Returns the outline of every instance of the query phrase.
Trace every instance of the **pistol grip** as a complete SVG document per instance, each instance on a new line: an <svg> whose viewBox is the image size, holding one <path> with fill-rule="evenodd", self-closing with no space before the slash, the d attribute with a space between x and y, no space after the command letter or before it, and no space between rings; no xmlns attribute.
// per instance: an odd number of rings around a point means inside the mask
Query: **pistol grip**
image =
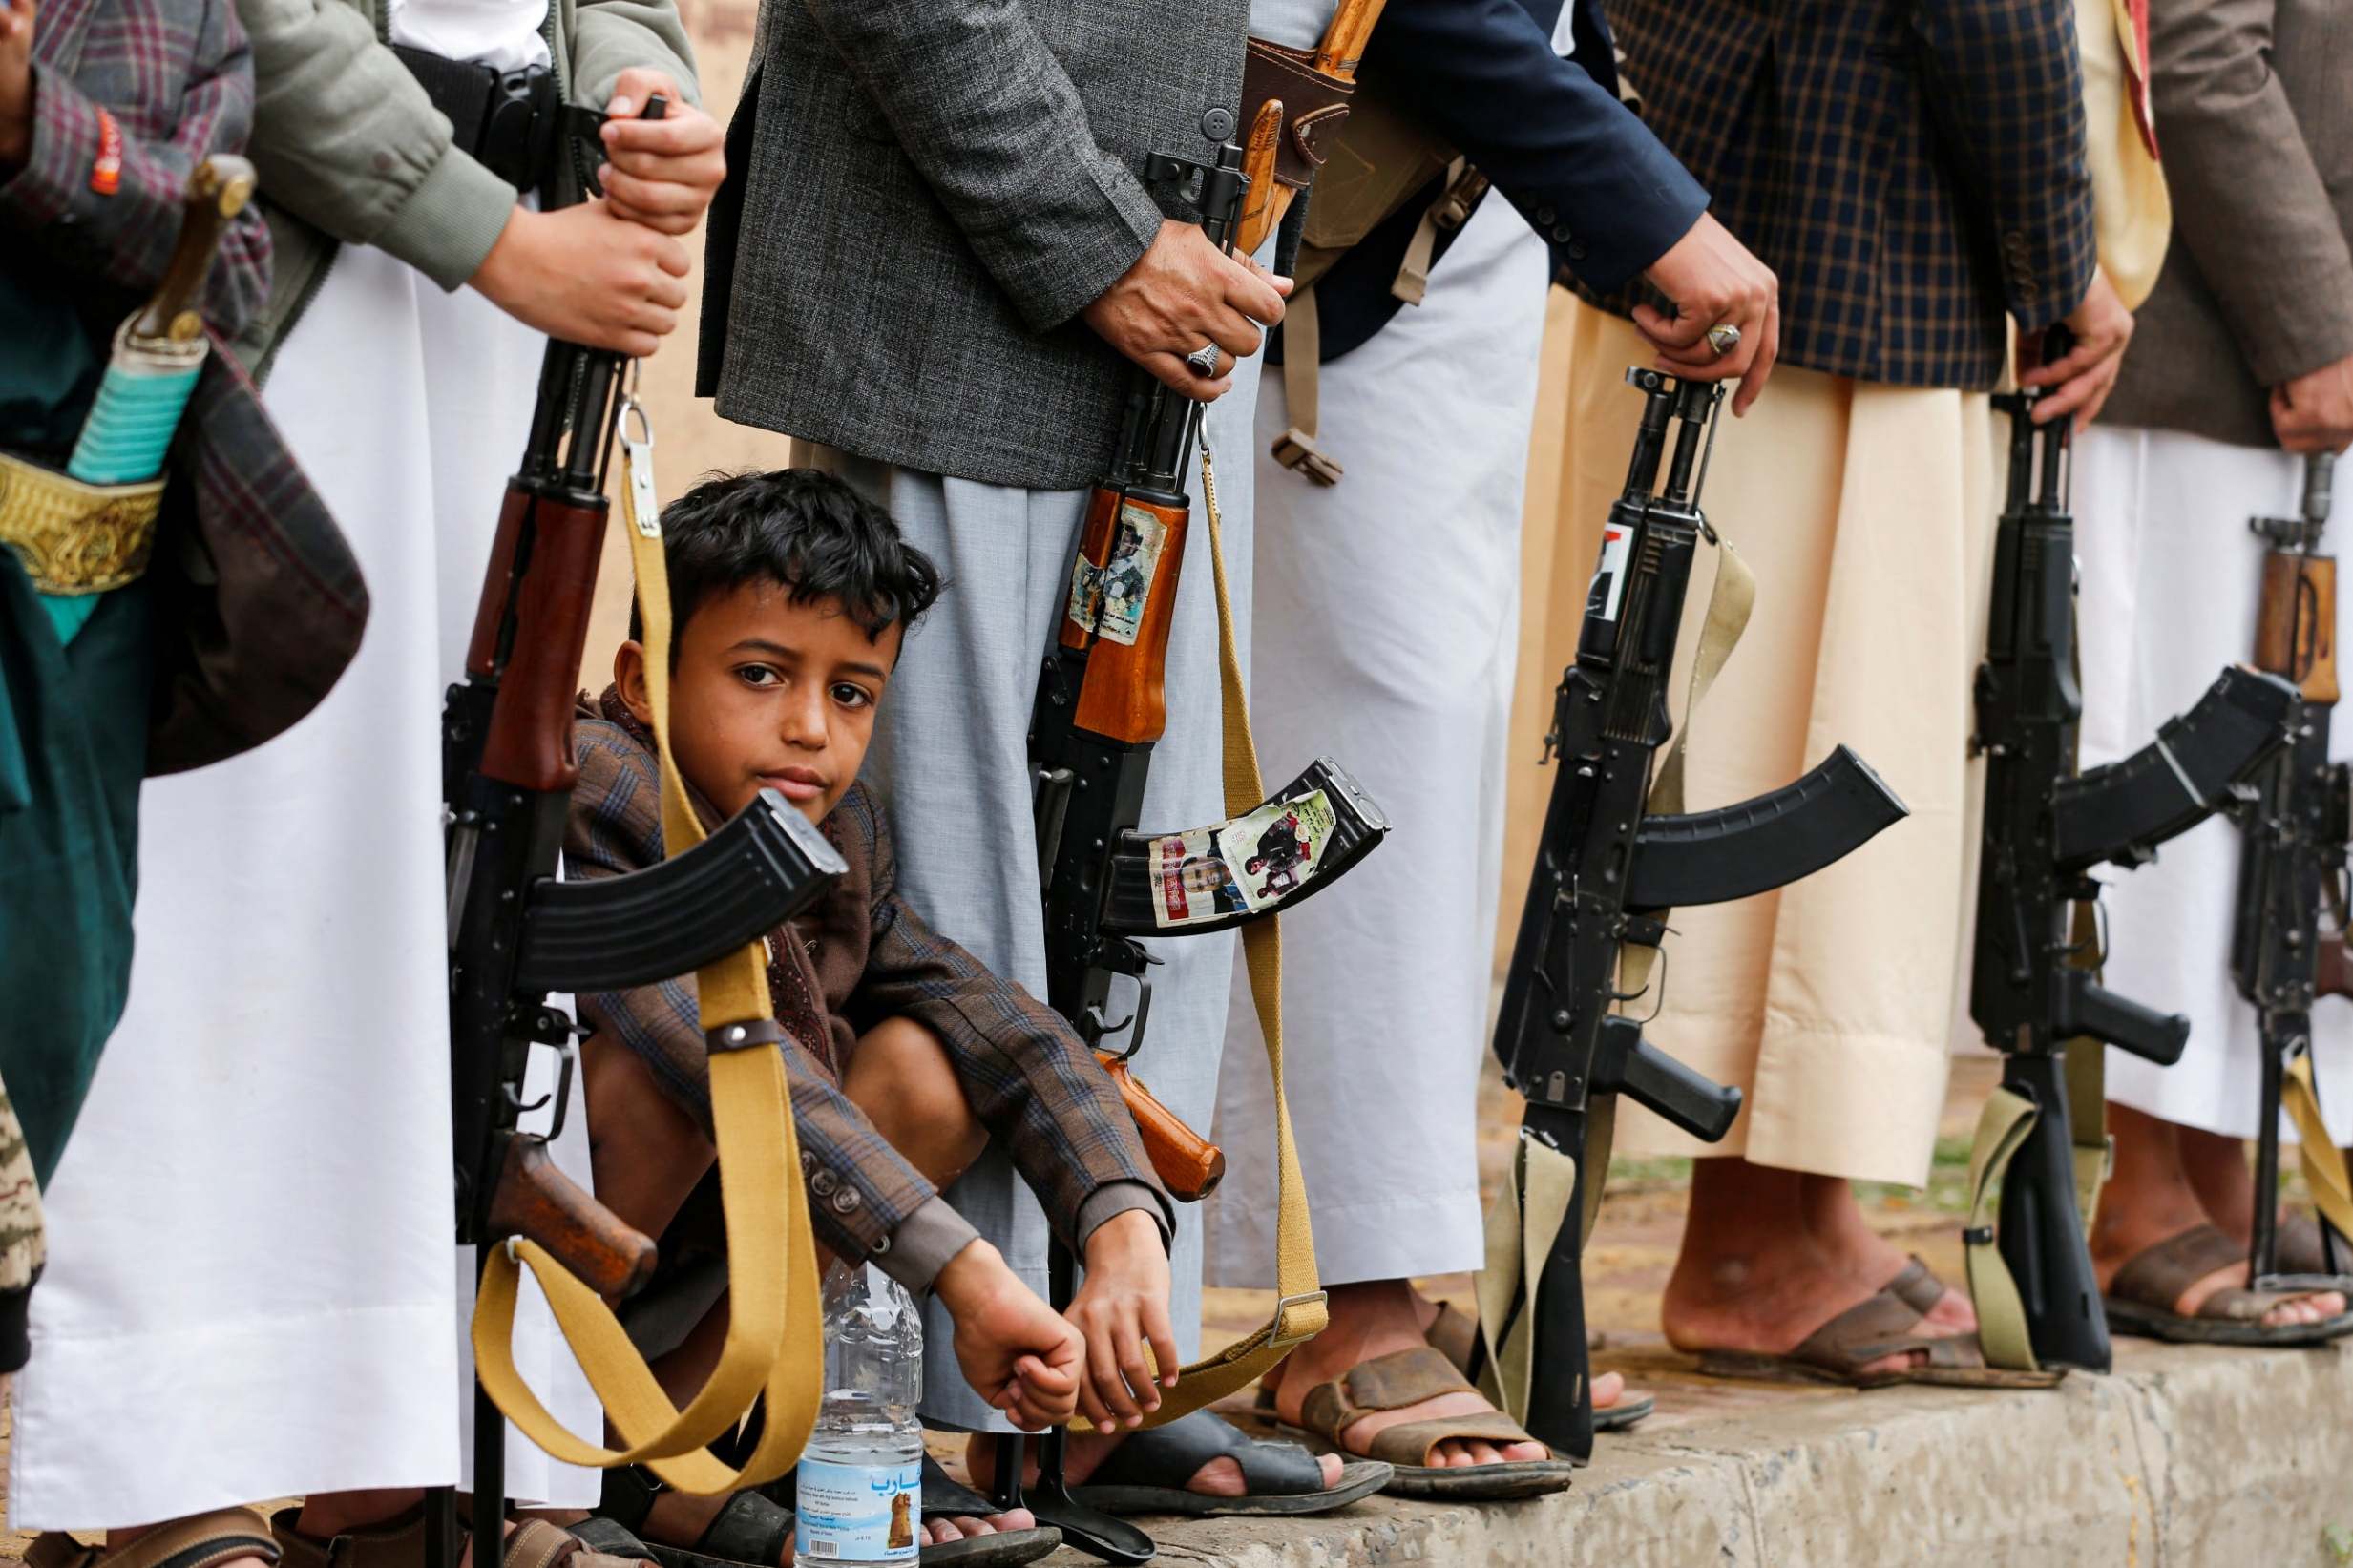
<svg viewBox="0 0 2353 1568"><path fill-rule="evenodd" d="M1221 1149L1206 1140L1162 1102L1132 1074L1124 1058L1098 1052L1097 1058L1117 1086L1133 1118L1156 1174L1173 1198L1183 1202L1195 1202L1207 1196L1222 1181L1227 1165Z"/></svg>
<svg viewBox="0 0 2353 1568"><path fill-rule="evenodd" d="M2085 971L2069 971L2065 978L2055 1026L2060 1037L2084 1035L2132 1053L2159 1066L2171 1066L2181 1058L2191 1029L2186 1015L2162 1014L2094 983Z"/></svg>
<svg viewBox="0 0 2353 1568"><path fill-rule="evenodd" d="M1596 1074L1595 1089L1621 1092L1691 1135L1710 1143L1722 1139L1737 1115L1744 1097L1738 1088L1720 1085L1642 1039L1638 1023L1619 1015L1604 1020L1603 1071Z"/></svg>
<svg viewBox="0 0 2353 1568"><path fill-rule="evenodd" d="M651 1278L657 1261L657 1244L619 1220L556 1166L543 1139L527 1134L511 1134L487 1216L489 1237L517 1236L540 1244L584 1285L610 1300L623 1297L641 1287Z"/></svg>

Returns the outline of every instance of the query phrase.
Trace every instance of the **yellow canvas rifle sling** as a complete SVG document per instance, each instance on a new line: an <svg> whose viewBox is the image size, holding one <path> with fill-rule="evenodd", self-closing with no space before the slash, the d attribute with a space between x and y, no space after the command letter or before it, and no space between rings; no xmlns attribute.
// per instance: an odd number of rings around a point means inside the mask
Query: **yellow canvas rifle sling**
<svg viewBox="0 0 2353 1568"><path fill-rule="evenodd" d="M715 1495L780 1477L794 1464L814 1422L822 1380L821 1321L812 1236L782 1050L772 1026L764 945L755 941L697 972L699 1017L708 1038L711 1098L729 1265L729 1323L719 1366L683 1411L673 1405L604 1301L535 1244L518 1239L493 1249L485 1261L472 1335L480 1380L501 1411L539 1447L565 1463L597 1468L641 1462L675 1490ZM635 398L624 398L620 416L620 510L634 565L660 765L665 853L676 856L705 837L675 763L668 734L671 618L665 561L651 472L652 433ZM518 1372L511 1350L519 1265L530 1267L587 1378L626 1446L618 1452L572 1433L548 1411ZM761 1437L741 1470L731 1470L704 1447L734 1428L763 1393L767 1409ZM727 1033L740 1027L748 1043L728 1049Z"/></svg>
<svg viewBox="0 0 2353 1568"><path fill-rule="evenodd" d="M1589 1240L1605 1192L1614 1129L1615 1095L1594 1095L1588 1101L1584 1164L1590 1174L1580 1213L1569 1214L1579 1160L1528 1138L1518 1139L1511 1180L1503 1183L1486 1220L1484 1266L1475 1282L1481 1331L1487 1352L1479 1387L1494 1405L1518 1421L1526 1419L1532 1376L1532 1325L1539 1320L1537 1294L1544 1268L1564 1224L1578 1223L1581 1240ZM1721 533L1711 533L1717 550L1717 567L1691 672L1682 723L1646 798L1646 816L1683 812L1686 746L1695 716L1752 617L1756 585L1753 573ZM1658 950L1634 944L1621 949L1618 990L1631 996L1647 990ZM1493 1327L1510 1321L1515 1329L1499 1344ZM1515 1319L1511 1307L1525 1293Z"/></svg>
<svg viewBox="0 0 2353 1568"><path fill-rule="evenodd" d="M1288 1106L1282 1050L1279 915L1241 927L1245 963L1271 1071L1277 1155L1276 1250L1278 1301L1270 1320L1225 1349L1184 1367L1157 1411L1145 1417L1145 1427L1161 1426L1243 1390L1328 1325L1327 1299L1319 1281L1308 1206ZM1220 642L1224 811L1235 818L1257 807L1265 798L1250 719L1231 608L1210 450L1205 437L1201 456L1204 508L1208 525Z"/></svg>

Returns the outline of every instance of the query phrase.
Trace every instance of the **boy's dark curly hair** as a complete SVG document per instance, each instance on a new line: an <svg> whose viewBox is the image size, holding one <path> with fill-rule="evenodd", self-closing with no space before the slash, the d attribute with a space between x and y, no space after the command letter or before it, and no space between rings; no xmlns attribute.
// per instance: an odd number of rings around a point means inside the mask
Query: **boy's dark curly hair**
<svg viewBox="0 0 2353 1568"><path fill-rule="evenodd" d="M674 627L682 631L704 601L755 580L782 585L795 606L833 597L872 640L894 623L910 628L936 599L943 583L931 557L904 540L889 512L830 473L805 468L708 476L662 510ZM629 636L641 638L641 620L633 605Z"/></svg>

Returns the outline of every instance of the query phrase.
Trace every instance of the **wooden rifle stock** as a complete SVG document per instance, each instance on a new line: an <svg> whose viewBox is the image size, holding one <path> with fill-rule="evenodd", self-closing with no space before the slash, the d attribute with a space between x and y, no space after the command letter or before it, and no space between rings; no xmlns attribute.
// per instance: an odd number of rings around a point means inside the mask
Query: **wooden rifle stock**
<svg viewBox="0 0 2353 1568"><path fill-rule="evenodd" d="M2335 649L2335 559L2273 550L2265 555L2254 662L2261 670L2297 681L2309 703L2335 704L2340 696Z"/></svg>
<svg viewBox="0 0 2353 1568"><path fill-rule="evenodd" d="M1156 1174L1173 1198L1181 1202L1197 1202L1215 1189L1225 1174L1226 1162L1222 1150L1200 1136L1134 1077L1124 1056L1098 1051L1096 1056L1120 1092L1133 1118Z"/></svg>
<svg viewBox="0 0 2353 1568"><path fill-rule="evenodd" d="M577 1279L609 1300L626 1296L645 1285L656 1268L657 1244L615 1217L556 1166L545 1142L534 1137L510 1138L487 1215L491 1236L515 1236L533 1241L547 1250Z"/></svg>

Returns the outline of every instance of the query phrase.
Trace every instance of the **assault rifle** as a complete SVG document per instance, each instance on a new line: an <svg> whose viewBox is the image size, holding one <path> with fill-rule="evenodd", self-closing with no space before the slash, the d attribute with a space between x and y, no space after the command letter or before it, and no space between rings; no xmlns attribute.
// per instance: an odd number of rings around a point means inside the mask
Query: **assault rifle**
<svg viewBox="0 0 2353 1568"><path fill-rule="evenodd" d="M655 1260L655 1244L623 1224L556 1168L547 1147L561 1129L571 1089L573 1023L548 996L644 985L680 975L757 938L815 900L845 868L830 843L776 792L767 791L698 847L638 872L587 882L557 881L557 860L577 772L571 713L607 523L606 471L625 379L623 356L550 341L522 466L507 486L466 660L466 680L448 689L443 721L457 1242L486 1250L518 1235L537 1242L601 1296L622 1297L647 1281ZM477 1385L473 1495L475 1562L500 1561L505 1419ZM559 1076L552 1097L525 1104L525 1071L535 1043L557 1051ZM455 1560L451 1498L436 1496L428 1546L445 1565ZM553 1124L545 1134L521 1131L520 1116L549 1104Z"/></svg>
<svg viewBox="0 0 2353 1568"><path fill-rule="evenodd" d="M1186 481L1204 407L1138 369L1125 393L1112 470L1093 491L1081 531L1065 612L1041 671L1029 734L1046 930L1047 1000L1114 1067L1161 1175L1178 1197L1198 1198L1223 1170L1222 1157L1146 1094L1124 1066L1145 1040L1154 958L1140 939L1210 932L1271 917L1328 886L1378 845L1388 823L1352 777L1330 760L1319 760L1256 808L1229 821L1176 832L1146 832L1138 827L1153 747L1165 728L1165 668L1190 515ZM1212 164L1159 154L1147 162L1147 178L1176 184L1211 240L1229 251L1247 183L1229 113L1212 109L1202 129L1219 146ZM1063 1431L1040 1438L1040 1474L1027 1506L1073 1543L1110 1562L1142 1563L1155 1549L1142 1530L1076 1502L1062 1479ZM996 1459L1000 1503L1020 1507L1021 1437L1002 1437ZM1050 1254L1050 1290L1058 1307L1069 1301L1074 1262L1060 1244ZM1135 990L1124 1017L1111 1016L1114 983L1124 977Z"/></svg>
<svg viewBox="0 0 2353 1568"><path fill-rule="evenodd" d="M2232 955L2233 975L2243 997L2257 1008L2262 1040L2256 1185L2250 1261L2250 1286L2262 1289L2310 1288L2353 1270L2353 1249L2324 1215L2321 1219L2322 1276L2282 1274L2278 1258L2279 1120L2288 1076L2301 1059L2309 1073L2312 1007L2320 994L2353 995L2345 968L2348 839L2353 837L2353 767L2330 760L2331 711L2340 695L2334 639L2337 624L2334 558L2317 554L2330 512L2333 454L2307 457L2300 518L2251 518L2250 530L2267 541L2254 664L2299 686L2303 717L2293 737L2245 792L2240 823L2244 838Z"/></svg>
<svg viewBox="0 0 2353 1568"><path fill-rule="evenodd" d="M1518 1329L1530 1287L1537 1293L1524 1427L1556 1451L1581 1458L1591 1453L1592 1425L1581 1273L1585 1215L1604 1178L1609 1097L1623 1093L1702 1140L1720 1140L1739 1111L1740 1091L1715 1084L1644 1041L1641 1021L1616 1010L1648 989L1638 977L1667 935L1670 906L1729 901L1781 887L1838 860L1905 815L1903 805L1856 754L1842 746L1796 782L1766 796L1703 814L1649 813L1654 768L1672 733L1668 699L1685 597L1700 538L1716 539L1697 502L1721 388L1637 367L1626 376L1646 401L1623 495L1612 505L1574 659L1559 687L1545 758L1560 760L1511 961L1494 1044L1507 1082L1526 1097L1521 1141L1575 1161L1573 1197L1542 1270L1491 1328L1497 1346ZM1663 492L1657 483L1671 424L1674 438Z"/></svg>
<svg viewBox="0 0 2353 1568"><path fill-rule="evenodd" d="M2029 388L1994 400L2011 421L2006 506L1998 527L1986 656L1976 676L1976 748L1987 758L1969 1012L1989 1045L2006 1054L2002 1090L2023 1103L2023 1136L2000 1175L1999 1223L1992 1237L1970 1231L1972 1279L1990 1362L2001 1333L1979 1281L1995 1246L2014 1286L2032 1362L2107 1370L2111 1361L2109 1335L2085 1241L2065 1079L2067 1042L2081 1035L2170 1066L2187 1043L2188 1019L2162 1014L2098 985L2069 930L2073 907L2097 900L2093 868L2106 862L2130 869L2153 858L2154 847L2205 820L2285 741L2299 703L2294 687L2272 676L2231 667L2188 713L2166 722L2153 742L2132 756L2078 775L2074 759L2080 702L2073 644L2073 523L2065 507L2069 420L2036 427L2029 415L2042 394Z"/></svg>

